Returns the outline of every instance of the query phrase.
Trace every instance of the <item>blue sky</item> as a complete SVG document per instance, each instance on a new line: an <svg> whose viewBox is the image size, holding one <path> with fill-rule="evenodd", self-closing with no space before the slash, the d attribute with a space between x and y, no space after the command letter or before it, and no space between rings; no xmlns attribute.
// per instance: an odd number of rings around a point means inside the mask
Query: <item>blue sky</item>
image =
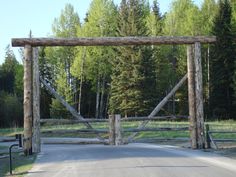
<svg viewBox="0 0 236 177"><path fill-rule="evenodd" d="M6 46L11 43L11 38L19 37L28 37L29 31L32 30L33 36L36 37L48 37L51 33L51 26L53 22L54 18L58 17L61 11L64 7L67 2L73 5L76 11L79 15L80 19L84 19L86 13L92 0L0 0L0 25L1 23L0 30L0 65L4 61L5 51ZM167 12L172 0L159 0L160 8L162 13ZM18 48L14 48L14 53L19 61ZM203 0L194 0L199 5ZM113 0L118 4L121 0ZM152 0L149 1L152 2Z"/></svg>

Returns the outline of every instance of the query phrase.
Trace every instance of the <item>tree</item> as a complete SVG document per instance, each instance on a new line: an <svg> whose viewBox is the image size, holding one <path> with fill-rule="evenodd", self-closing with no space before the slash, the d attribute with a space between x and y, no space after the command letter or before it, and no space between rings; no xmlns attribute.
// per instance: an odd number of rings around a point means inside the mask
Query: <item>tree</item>
<svg viewBox="0 0 236 177"><path fill-rule="evenodd" d="M52 81L56 81L53 84L56 90L60 90L63 92L58 91L63 97L67 99L69 98L72 99L67 101L74 105L76 101L75 98L77 97L75 96L77 89L75 84L76 80L71 73L71 67L74 60L77 52L75 47L57 47L55 48L47 48L45 51L48 65L52 68L54 73L56 73L50 76L53 77ZM74 10L73 6L69 4L66 4L64 10L62 10L60 17L55 19L52 28L55 37L77 37L77 30L80 25L80 20L78 14ZM52 99L51 112L52 113L58 112L60 110L65 111L64 107L60 104L58 100ZM65 92L61 90L67 90L69 90Z"/></svg>
<svg viewBox="0 0 236 177"><path fill-rule="evenodd" d="M153 72L153 68L154 64L151 56L151 47L129 46L126 47L121 47L117 48L117 55L116 60L113 61L113 69L111 87L110 110L111 114L117 112L121 113L125 116L132 115L142 115L147 113L153 107L153 99L155 99L152 94L155 89L155 75ZM123 0L120 5L119 11L118 24L118 36L148 36L148 30L146 26L146 22L147 16L149 12L149 6L146 1L136 0L129 0L127 1Z"/></svg>
<svg viewBox="0 0 236 177"><path fill-rule="evenodd" d="M3 64L1 65L0 66L0 126L3 127L17 127L22 125L23 121L23 108L22 110L23 104L22 106L23 100L23 81L22 83L23 75L23 67L22 65L18 63L12 50L11 50L9 44L6 48L5 60Z"/></svg>
<svg viewBox="0 0 236 177"><path fill-rule="evenodd" d="M81 77L82 78L86 79L88 85L92 87L85 92L91 92L91 96L92 95L96 94L95 98L92 98L95 103L95 118L103 117L106 115L105 111L107 106L108 92L109 88L107 84L110 80L111 70L111 64L110 60L114 59L114 52L112 47L91 47L84 49L80 48L82 49L78 54L76 59L73 65L73 74L80 82L80 84L83 84ZM115 35L117 18L116 20L117 13L116 8L114 4L111 0L93 0L90 6L85 22L80 30L78 30L78 36L90 37L113 36ZM83 108L86 103L81 103Z"/></svg>
<svg viewBox="0 0 236 177"><path fill-rule="evenodd" d="M201 34L201 20L200 11L198 7L190 0L176 0L172 2L170 10L166 15L164 23L163 31L164 35L171 36L193 36ZM186 53L186 46L181 46L173 45L171 46L164 46L162 49L162 54L169 62L166 67L168 68L167 73L170 74L168 79L169 83L164 82L164 84L168 84L166 88L166 92L169 92L180 78L186 73L187 64L186 59L187 58ZM176 93L172 100L172 105L167 105L172 108L174 113L176 107L178 107L178 114L187 114L187 88L186 86ZM178 100L179 105L175 105L175 102ZM167 67L171 65L171 68Z"/></svg>
<svg viewBox="0 0 236 177"><path fill-rule="evenodd" d="M236 58L235 57L234 41L232 30L232 19L230 2L227 0L219 0L219 9L214 21L214 26L211 33L217 37L217 42L213 45L211 49L210 70L210 106L213 117L224 118L232 118L234 115L234 107L233 109L234 96L233 83L235 67L232 63L234 63Z"/></svg>
<svg viewBox="0 0 236 177"><path fill-rule="evenodd" d="M2 73L0 77L0 90L3 90L9 93L14 93L14 88L15 76L16 68L19 64L15 57L15 56L12 50L11 51L9 44L6 48L5 60L1 67Z"/></svg>

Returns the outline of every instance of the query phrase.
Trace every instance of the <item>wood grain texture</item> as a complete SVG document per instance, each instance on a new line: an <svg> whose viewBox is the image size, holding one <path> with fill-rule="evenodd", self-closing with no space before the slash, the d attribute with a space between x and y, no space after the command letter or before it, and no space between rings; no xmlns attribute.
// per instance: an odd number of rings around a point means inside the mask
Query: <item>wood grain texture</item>
<svg viewBox="0 0 236 177"><path fill-rule="evenodd" d="M109 144L111 145L115 145L115 115L109 115Z"/></svg>
<svg viewBox="0 0 236 177"><path fill-rule="evenodd" d="M12 46L15 47L21 47L26 45L37 46L115 46L136 45L150 45L171 44L194 44L195 42L206 43L215 43L216 41L216 37L214 36L175 36L177 37L169 36L158 36L156 37L90 37L84 38L86 37L80 38L12 38Z"/></svg>
<svg viewBox="0 0 236 177"><path fill-rule="evenodd" d="M197 139L196 122L196 115L195 98L195 76L194 61L193 57L194 51L193 45L188 45L187 48L187 61L188 79L188 92L189 110L189 114L190 118L189 121L190 125L189 126L191 141L191 147L194 149L198 148L197 147Z"/></svg>
<svg viewBox="0 0 236 177"><path fill-rule="evenodd" d="M34 153L38 153L41 151L40 132L40 89L39 70L39 65L38 56L39 58L38 48L33 48L33 134L32 145L32 149Z"/></svg>
<svg viewBox="0 0 236 177"><path fill-rule="evenodd" d="M26 45L24 49L24 101L23 105L24 109L24 151L25 155L31 155L32 153L32 122L33 118L32 111L32 48L30 45Z"/></svg>
<svg viewBox="0 0 236 177"><path fill-rule="evenodd" d="M122 130L120 129L122 129L121 124L121 115L117 114L115 116L115 145L117 146L122 145L122 133L121 135Z"/></svg>
<svg viewBox="0 0 236 177"><path fill-rule="evenodd" d="M203 102L203 94L202 77L202 73L201 54L201 44L198 42L197 41L194 45L194 49L195 53L194 55L195 71L195 89L196 113L197 128L198 142L198 148L201 149L205 148L205 140L204 125L204 121Z"/></svg>

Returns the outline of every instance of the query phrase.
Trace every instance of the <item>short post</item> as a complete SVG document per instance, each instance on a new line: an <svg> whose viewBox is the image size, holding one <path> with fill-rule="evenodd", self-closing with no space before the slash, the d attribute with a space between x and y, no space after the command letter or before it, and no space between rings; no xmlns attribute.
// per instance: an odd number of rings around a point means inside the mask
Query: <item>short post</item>
<svg viewBox="0 0 236 177"><path fill-rule="evenodd" d="M197 131L198 139L197 137L198 143L198 148L201 149L205 148L204 122L203 103L203 94L202 73L201 54L201 46L200 42L196 42L194 45L194 49L195 53L194 55L195 69L195 88L196 110Z"/></svg>
<svg viewBox="0 0 236 177"><path fill-rule="evenodd" d="M211 140L209 134L209 124L204 125L206 126L206 143L207 147L205 148L211 148Z"/></svg>
<svg viewBox="0 0 236 177"><path fill-rule="evenodd" d="M115 145L117 146L122 144L121 128L121 115L120 114L116 114L115 117Z"/></svg>
<svg viewBox="0 0 236 177"><path fill-rule="evenodd" d="M26 156L28 155L32 155L32 115L33 117L32 112L32 48L30 45L26 45L24 49L24 152Z"/></svg>
<svg viewBox="0 0 236 177"><path fill-rule="evenodd" d="M113 114L111 115L109 115L109 144L111 145L115 145L115 115Z"/></svg>

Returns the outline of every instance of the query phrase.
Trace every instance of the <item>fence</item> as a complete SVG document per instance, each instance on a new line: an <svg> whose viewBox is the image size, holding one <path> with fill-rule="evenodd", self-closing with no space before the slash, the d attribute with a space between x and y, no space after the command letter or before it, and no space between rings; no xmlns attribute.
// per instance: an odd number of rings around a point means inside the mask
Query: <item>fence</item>
<svg viewBox="0 0 236 177"><path fill-rule="evenodd" d="M165 121L167 120L172 121L187 120L189 116L160 116L148 118L149 117L131 117L123 118L118 114L116 115L111 115L110 114L109 119L89 119L79 120L57 119L41 119L41 123L54 124L52 125L59 124L71 124L88 123L86 122L93 123L107 123L109 128L110 129L99 129L89 128L85 129L67 130L50 130L42 131L42 133L47 133L51 134L56 133L65 133L98 134L109 134L109 144L114 145L118 145L126 143L130 142L128 141L130 140L122 136L125 133L130 132L128 133L141 132L150 132L171 131L188 131L190 127L156 127L138 128L140 127L134 128L125 128L121 126L121 122L148 121Z"/></svg>
<svg viewBox="0 0 236 177"><path fill-rule="evenodd" d="M211 143L213 146L213 148L218 149L217 141L218 142L236 142L236 139L214 139L212 135L213 134L236 134L236 131L211 131L209 126L210 125L206 124L206 135L207 147L210 148L211 148Z"/></svg>

